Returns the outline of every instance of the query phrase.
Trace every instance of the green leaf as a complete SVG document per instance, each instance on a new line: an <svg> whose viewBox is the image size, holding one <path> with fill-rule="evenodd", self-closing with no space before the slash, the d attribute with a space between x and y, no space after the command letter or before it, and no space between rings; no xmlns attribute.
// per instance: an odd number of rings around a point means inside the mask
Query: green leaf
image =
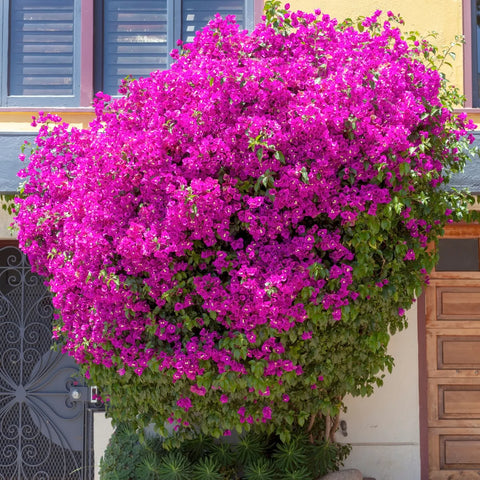
<svg viewBox="0 0 480 480"><path fill-rule="evenodd" d="M278 151L277 150L274 154L274 158L275 158L280 161L281 164L284 165L285 165L285 158L282 152Z"/></svg>
<svg viewBox="0 0 480 480"><path fill-rule="evenodd" d="M257 149L256 154L258 161L261 162L263 158L264 151L265 150L261 147Z"/></svg>
<svg viewBox="0 0 480 480"><path fill-rule="evenodd" d="M399 171L402 176L405 176L409 174L411 168L409 163L407 162L403 162L399 164Z"/></svg>
<svg viewBox="0 0 480 480"><path fill-rule="evenodd" d="M300 169L301 177L302 182L308 185L309 183L309 178L308 173L305 167L302 167L301 171Z"/></svg>

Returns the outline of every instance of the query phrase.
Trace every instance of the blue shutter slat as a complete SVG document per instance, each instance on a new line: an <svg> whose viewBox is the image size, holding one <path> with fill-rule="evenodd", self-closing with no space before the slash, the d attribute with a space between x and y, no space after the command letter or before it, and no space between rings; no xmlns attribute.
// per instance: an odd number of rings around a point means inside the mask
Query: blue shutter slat
<svg viewBox="0 0 480 480"><path fill-rule="evenodd" d="M129 75L135 78L148 76L151 71L168 68L167 29L167 0L138 0L134 2L118 0L104 0L104 10L104 91L110 94L116 94L122 79Z"/></svg>
<svg viewBox="0 0 480 480"><path fill-rule="evenodd" d="M193 41L196 31L201 30L218 12L223 18L227 15L232 14L236 16L236 20L241 29L246 28L245 23L245 0L183 0L182 13L182 40L188 43Z"/></svg>
<svg viewBox="0 0 480 480"><path fill-rule="evenodd" d="M8 96L71 96L75 95L74 88L75 61L74 54L75 7L74 0L41 0L15 0L10 3L10 22L8 92Z"/></svg>
<svg viewBox="0 0 480 480"><path fill-rule="evenodd" d="M98 81L98 87L108 94L116 94L122 79L129 75L135 78L148 76L152 71L169 67L170 63L169 52L177 38L181 35L184 41L192 41L196 31L202 28L218 12L223 16L234 13L241 28L246 28L246 8L253 0L103 0L102 20L103 24L103 79Z"/></svg>

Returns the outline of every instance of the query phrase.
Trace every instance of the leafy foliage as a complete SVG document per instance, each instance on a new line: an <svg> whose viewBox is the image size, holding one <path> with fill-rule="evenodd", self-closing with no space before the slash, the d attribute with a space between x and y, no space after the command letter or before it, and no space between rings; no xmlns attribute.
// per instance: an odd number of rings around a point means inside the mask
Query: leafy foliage
<svg viewBox="0 0 480 480"><path fill-rule="evenodd" d="M240 437L239 440L235 446L236 454L238 461L242 464L247 464L252 463L253 460L262 456L265 451L267 443L264 436L253 433L249 434L245 434Z"/></svg>
<svg viewBox="0 0 480 480"><path fill-rule="evenodd" d="M192 476L192 468L188 458L179 451L171 451L161 458L158 468L158 477L164 480L191 480Z"/></svg>
<svg viewBox="0 0 480 480"><path fill-rule="evenodd" d="M323 475L333 471L338 470L338 465L347 457L350 452L350 447L351 446L327 441L325 442L319 442L311 446L308 450L308 467L310 472L318 472ZM292 474L296 473L292 470Z"/></svg>
<svg viewBox="0 0 480 480"><path fill-rule="evenodd" d="M137 476L137 469L141 468L144 453L144 449L141 445L137 436L133 430L124 424L120 424L116 429L109 441L106 451L100 462L100 475L103 480L130 480ZM141 477L148 479L148 476Z"/></svg>
<svg viewBox="0 0 480 480"><path fill-rule="evenodd" d="M145 443L141 442L139 436L121 429L116 431L109 444L101 463L100 476L101 480L110 480L118 478L127 478L131 480L155 480L178 479L211 480L313 480L330 471L338 470L349 451L349 446L319 442L311 443L299 437L285 444L276 435L260 436L251 432L242 437L243 447L232 449L232 445L224 440L218 440L201 435L197 444L194 439L187 443L191 446L195 443L195 448L178 447L168 451L164 449L164 443L159 437L149 438ZM124 471L126 459L123 452L136 451L136 458L128 457L132 462L128 470ZM216 452L229 452L220 456L216 456Z"/></svg>
<svg viewBox="0 0 480 480"><path fill-rule="evenodd" d="M293 470L305 464L307 460L307 449L308 441L300 436L297 436L282 444L277 447L277 452L273 455L278 468L283 471Z"/></svg>
<svg viewBox="0 0 480 480"><path fill-rule="evenodd" d="M194 467L193 472L193 480L222 480L224 477L221 472L221 467L220 465L213 456L201 458L198 462Z"/></svg>
<svg viewBox="0 0 480 480"><path fill-rule="evenodd" d="M451 55L412 35L404 39L391 13L381 23L379 11L359 22L340 23L317 10L311 14L296 12L269 0L265 20L250 33L240 30L232 17L214 19L192 42L171 53L177 61L168 71L153 72L149 77L124 83L118 100L99 93L95 104L96 118L86 130L71 128L54 115L39 114L36 146L22 175L27 178L17 210L20 243L36 271L46 277L58 312L55 334L109 401L114 420L129 420L139 428L153 422L161 433L170 422L179 440L196 436L196 429L215 437L251 430L277 434L286 443L298 427L306 428L329 445L344 395L370 395L394 363L387 350L390 335L406 326L405 312L420 291L436 261L434 250L426 247L443 233L445 223L468 219L469 194L448 190L449 177L462 169L467 159L473 124L451 110L460 97L437 70L436 57L443 63ZM169 457L171 472L183 465L178 457Z"/></svg>
<svg viewBox="0 0 480 480"><path fill-rule="evenodd" d="M310 480L312 479L312 474L311 473L307 468L303 466L293 470L288 470L282 473L280 477L279 476L280 480ZM319 478L317 477L313 477L314 478Z"/></svg>
<svg viewBox="0 0 480 480"><path fill-rule="evenodd" d="M275 480L277 473L272 463L268 460L264 458L260 458L260 459L249 462L245 468L244 475L245 480Z"/></svg>
<svg viewBox="0 0 480 480"><path fill-rule="evenodd" d="M181 451L186 455L193 460L197 460L203 457L207 454L213 452L215 444L212 437L201 434L191 439L186 441L182 443L181 447Z"/></svg>
<svg viewBox="0 0 480 480"><path fill-rule="evenodd" d="M154 452L150 451L146 451L139 465L135 470L139 478L143 480L155 480L158 474L160 466L160 460L158 455Z"/></svg>

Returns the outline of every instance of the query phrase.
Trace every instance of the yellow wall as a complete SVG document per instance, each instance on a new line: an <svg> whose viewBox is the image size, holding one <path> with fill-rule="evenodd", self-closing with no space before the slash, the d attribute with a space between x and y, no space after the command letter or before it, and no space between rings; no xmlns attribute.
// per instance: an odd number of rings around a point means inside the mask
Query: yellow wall
<svg viewBox="0 0 480 480"><path fill-rule="evenodd" d="M2 191L12 191L16 190L21 180L15 176L17 171L23 167L18 158L18 156L25 141L32 142L40 127L31 127L32 117L38 116L38 110L29 108L16 109L2 108L0 111L0 138L1 152L0 177L2 184ZM73 127L82 128L88 127L88 125L94 117L94 112L92 108L84 109L71 109L59 108L55 109L41 108L39 110L58 114L63 120ZM0 217L0 238L4 236L2 228L2 220Z"/></svg>
<svg viewBox="0 0 480 480"><path fill-rule="evenodd" d="M0 111L0 132L34 132L38 131L38 127L31 127L32 117L38 115L38 111L33 110L25 111L6 110ZM93 119L94 115L92 110L73 111L45 108L41 110L58 114L62 119L71 125L81 128L87 127L89 122Z"/></svg>
<svg viewBox="0 0 480 480"><path fill-rule="evenodd" d="M396 14L400 14L404 18L406 31L416 30L423 35L433 31L439 32L439 36L435 43L439 46L446 45L453 41L456 35L463 33L462 16L462 0L290 0L291 10L312 11L319 8L325 13L340 20L348 17L355 18L360 15L365 16L371 15L375 10L380 9L385 13L389 10ZM463 53L461 49L457 52L457 58L453 70L449 68L445 72L450 81L463 90Z"/></svg>
<svg viewBox="0 0 480 480"><path fill-rule="evenodd" d="M454 40L455 35L462 33L462 0L289 0L292 10L312 11L317 8L340 20L349 17L354 18L360 15L367 16L373 13L377 9L387 12L388 10L401 14L405 20L407 30L416 30L423 34L433 31L440 32L436 45L445 45ZM34 111L9 111L5 110L0 111L0 132L7 132L36 131L30 125ZM66 122L79 127L85 127L93 117L93 112L86 110L73 110L63 109L57 112ZM457 51L457 60L452 71L449 67L445 72L449 79L463 91L463 58L462 51Z"/></svg>

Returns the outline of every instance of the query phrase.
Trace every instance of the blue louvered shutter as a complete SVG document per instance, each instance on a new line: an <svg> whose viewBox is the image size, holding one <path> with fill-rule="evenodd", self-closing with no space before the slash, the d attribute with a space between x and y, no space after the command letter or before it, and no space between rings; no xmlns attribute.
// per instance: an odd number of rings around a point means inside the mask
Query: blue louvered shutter
<svg viewBox="0 0 480 480"><path fill-rule="evenodd" d="M148 76L152 70L163 69L168 67L167 28L167 0L104 0L104 13L103 90L110 94L116 94L122 79L129 75L135 78Z"/></svg>
<svg viewBox="0 0 480 480"><path fill-rule="evenodd" d="M218 12L223 18L227 15L232 14L236 16L236 22L240 25L242 29L249 28L247 24L246 17L246 0L183 0L182 5L182 40L188 43L193 41L196 31L201 30Z"/></svg>
<svg viewBox="0 0 480 480"><path fill-rule="evenodd" d="M43 105L47 106L58 105L77 105L80 85L80 0L11 0L9 4L9 33L7 93L4 103L8 105Z"/></svg>
<svg viewBox="0 0 480 480"><path fill-rule="evenodd" d="M103 25L103 37L99 42L103 43L102 60L96 66L96 88L110 94L116 94L122 79L129 75L134 78L146 77L154 70L169 68L171 62L169 53L175 46L176 40L181 37L185 42L193 39L196 30L203 28L206 24L217 12L224 16L228 14L235 14L242 28L251 28L253 21L253 0L102 0L100 14L97 10L97 24Z"/></svg>

